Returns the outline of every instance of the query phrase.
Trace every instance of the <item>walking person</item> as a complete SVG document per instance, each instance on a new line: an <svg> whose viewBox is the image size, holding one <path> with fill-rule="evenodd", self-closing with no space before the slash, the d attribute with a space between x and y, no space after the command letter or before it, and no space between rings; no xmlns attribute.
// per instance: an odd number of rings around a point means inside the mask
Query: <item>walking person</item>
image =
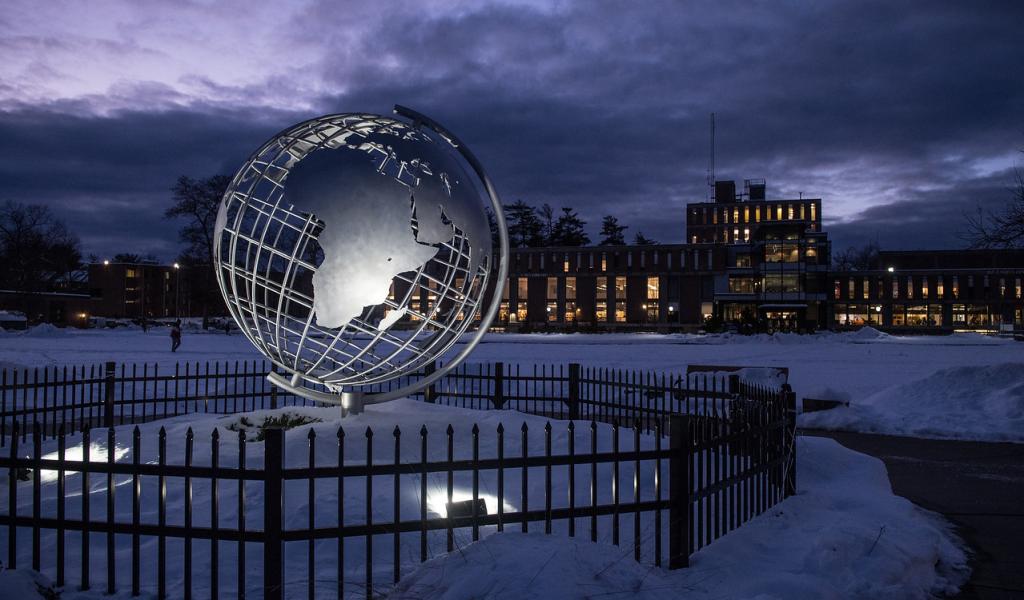
<svg viewBox="0 0 1024 600"><path fill-rule="evenodd" d="M181 338L182 334L181 325L181 319L176 320L171 329L170 336L172 340L172 352L176 352L176 351L181 344Z"/></svg>

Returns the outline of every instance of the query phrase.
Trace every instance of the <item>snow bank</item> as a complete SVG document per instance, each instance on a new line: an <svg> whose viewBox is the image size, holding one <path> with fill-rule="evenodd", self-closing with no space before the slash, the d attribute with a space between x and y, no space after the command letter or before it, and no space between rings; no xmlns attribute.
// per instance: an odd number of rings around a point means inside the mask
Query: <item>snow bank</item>
<svg viewBox="0 0 1024 600"><path fill-rule="evenodd" d="M70 337L71 334L64 329L60 328L48 323L42 323L30 328L22 334L23 337L36 338L63 338Z"/></svg>
<svg viewBox="0 0 1024 600"><path fill-rule="evenodd" d="M756 598L761 599L832 598L910 599L954 592L967 579L966 557L947 522L892 494L884 466L879 460L851 451L831 440L819 438L799 439L798 481L801 493L692 556L690 569L669 571L633 562L629 546L618 547L555 535L499 533L424 564L404 578L389 597L394 599L437 598L446 600L523 598L630 597L640 600L676 598L684 591L687 598Z"/></svg>
<svg viewBox="0 0 1024 600"><path fill-rule="evenodd" d="M840 429L883 434L993 441L1024 441L1024 363L1005 363L990 366L960 367L941 369L924 378L891 386L850 406L800 415L799 426L811 428Z"/></svg>
<svg viewBox="0 0 1024 600"><path fill-rule="evenodd" d="M59 596L49 579L37 572L25 569L5 570L0 571L0 597L21 600L56 600Z"/></svg>

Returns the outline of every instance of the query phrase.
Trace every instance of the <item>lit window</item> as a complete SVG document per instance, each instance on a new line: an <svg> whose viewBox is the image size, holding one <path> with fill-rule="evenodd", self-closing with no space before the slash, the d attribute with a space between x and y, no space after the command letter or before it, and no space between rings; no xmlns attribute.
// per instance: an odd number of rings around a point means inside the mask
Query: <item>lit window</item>
<svg viewBox="0 0 1024 600"><path fill-rule="evenodd" d="M914 291L913 280L912 276L907 276L906 281L906 299L914 299Z"/></svg>
<svg viewBox="0 0 1024 600"><path fill-rule="evenodd" d="M549 300L557 300L558 279L555 277L549 277L545 279L547 284L546 289L546 298Z"/></svg>
<svg viewBox="0 0 1024 600"><path fill-rule="evenodd" d="M776 220L777 220L781 221L783 217L783 205L779 203L776 207Z"/></svg>
<svg viewBox="0 0 1024 600"><path fill-rule="evenodd" d="M927 299L929 294L929 283L926 275L925 277L922 278L922 289L921 287L922 296L921 294L922 299Z"/></svg>
<svg viewBox="0 0 1024 600"><path fill-rule="evenodd" d="M549 301L546 308L547 316L547 321L552 322L556 322L558 319L558 308L557 301Z"/></svg>
<svg viewBox="0 0 1024 600"><path fill-rule="evenodd" d="M953 276L952 287L953 298L959 298L959 281L958 276Z"/></svg>
<svg viewBox="0 0 1024 600"><path fill-rule="evenodd" d="M749 241L750 239L750 229L748 228L744 228L744 241Z"/></svg>
<svg viewBox="0 0 1024 600"><path fill-rule="evenodd" d="M806 205L804 204L800 204L799 207L799 216L800 220L805 220L805 211Z"/></svg>
<svg viewBox="0 0 1024 600"><path fill-rule="evenodd" d="M563 272L569 272L570 264L569 258L569 254L565 252L563 263Z"/></svg>
<svg viewBox="0 0 1024 600"><path fill-rule="evenodd" d="M899 284L898 280L895 276L892 280L892 292L891 296L894 300L899 298Z"/></svg>
<svg viewBox="0 0 1024 600"><path fill-rule="evenodd" d="M577 277L566 277L565 281L566 283L566 287L565 294L566 300L576 300L577 296Z"/></svg>
<svg viewBox="0 0 1024 600"><path fill-rule="evenodd" d="M810 208L810 213L811 221L815 221L816 219L816 204L811 203Z"/></svg>
<svg viewBox="0 0 1024 600"><path fill-rule="evenodd" d="M848 299L855 299L855 280L851 277L848 281Z"/></svg>
<svg viewBox="0 0 1024 600"><path fill-rule="evenodd" d="M576 319L578 308L577 310L576 302L567 300L565 303L564 322L574 322Z"/></svg>
<svg viewBox="0 0 1024 600"><path fill-rule="evenodd" d="M749 206L745 207L744 206L743 218L743 222L745 223L749 223L750 221L750 211Z"/></svg>
<svg viewBox="0 0 1024 600"><path fill-rule="evenodd" d="M521 302L525 302L528 297L528 278L524 277L519 277L517 280L517 299Z"/></svg>
<svg viewBox="0 0 1024 600"><path fill-rule="evenodd" d="M936 294L938 298L944 298L944 276L938 276L937 281L936 290Z"/></svg>
<svg viewBox="0 0 1024 600"><path fill-rule="evenodd" d="M1022 280L1019 276L1015 280L1015 296L1018 300L1022 298Z"/></svg>
<svg viewBox="0 0 1024 600"><path fill-rule="evenodd" d="M620 276L614 278L615 284L615 299L625 299L626 295L626 288L627 284L626 279L627 278Z"/></svg>
<svg viewBox="0 0 1024 600"><path fill-rule="evenodd" d="M761 207L756 205L755 210L755 222L760 222L761 218Z"/></svg>
<svg viewBox="0 0 1024 600"><path fill-rule="evenodd" d="M734 207L733 211L732 220L733 223L738 223L739 221L739 211L738 207Z"/></svg>
<svg viewBox="0 0 1024 600"><path fill-rule="evenodd" d="M789 204L788 207L788 220L793 220L795 217L795 213L793 204Z"/></svg>
<svg viewBox="0 0 1024 600"><path fill-rule="evenodd" d="M862 280L862 298L866 300L869 299L870 286L868 278L864 277Z"/></svg>
<svg viewBox="0 0 1024 600"><path fill-rule="evenodd" d="M659 277L655 276L647 277L647 300L659 300L660 284Z"/></svg>
<svg viewBox="0 0 1024 600"><path fill-rule="evenodd" d="M605 252L601 252L601 271L604 272L607 270L607 257Z"/></svg>
<svg viewBox="0 0 1024 600"><path fill-rule="evenodd" d="M1006 287L1005 278L1001 277L1000 276L999 283L999 294L1000 298L1005 297L1006 291Z"/></svg>
<svg viewBox="0 0 1024 600"><path fill-rule="evenodd" d="M596 301L596 308L595 317L598 322L606 322L607 320L608 277L598 277L596 281L596 288L595 293Z"/></svg>
<svg viewBox="0 0 1024 600"><path fill-rule="evenodd" d="M626 301L615 301L615 322L626 322Z"/></svg>

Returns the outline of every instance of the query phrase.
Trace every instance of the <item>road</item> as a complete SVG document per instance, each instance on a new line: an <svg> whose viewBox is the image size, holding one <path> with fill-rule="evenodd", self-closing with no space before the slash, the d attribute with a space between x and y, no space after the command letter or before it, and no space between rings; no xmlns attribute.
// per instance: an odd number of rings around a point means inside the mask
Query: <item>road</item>
<svg viewBox="0 0 1024 600"><path fill-rule="evenodd" d="M1024 598L1024 444L950 441L826 431L807 431L803 434L831 437L850 449L877 457L885 462L894 492L927 509L943 514L957 526L960 534L973 550L971 565L974 572L956 599L1005 600Z"/></svg>

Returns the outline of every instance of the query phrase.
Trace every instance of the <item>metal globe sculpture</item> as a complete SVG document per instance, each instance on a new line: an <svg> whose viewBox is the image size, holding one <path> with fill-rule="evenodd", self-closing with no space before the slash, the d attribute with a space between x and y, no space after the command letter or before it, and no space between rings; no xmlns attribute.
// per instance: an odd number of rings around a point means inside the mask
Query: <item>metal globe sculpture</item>
<svg viewBox="0 0 1024 600"><path fill-rule="evenodd" d="M406 396L438 379L468 356L495 316L507 270L508 240L499 198L478 161L458 139L433 120L397 105L394 112L410 121L368 114L335 114L312 119L284 130L259 148L238 171L223 197L216 222L214 246L217 281L232 317L254 346L287 375L272 373L267 377L285 390L317 401L340 403L356 411L364 404ZM443 365L411 385L367 395L369 387L415 373L445 356ZM478 324L458 353L452 348L478 319Z"/></svg>

